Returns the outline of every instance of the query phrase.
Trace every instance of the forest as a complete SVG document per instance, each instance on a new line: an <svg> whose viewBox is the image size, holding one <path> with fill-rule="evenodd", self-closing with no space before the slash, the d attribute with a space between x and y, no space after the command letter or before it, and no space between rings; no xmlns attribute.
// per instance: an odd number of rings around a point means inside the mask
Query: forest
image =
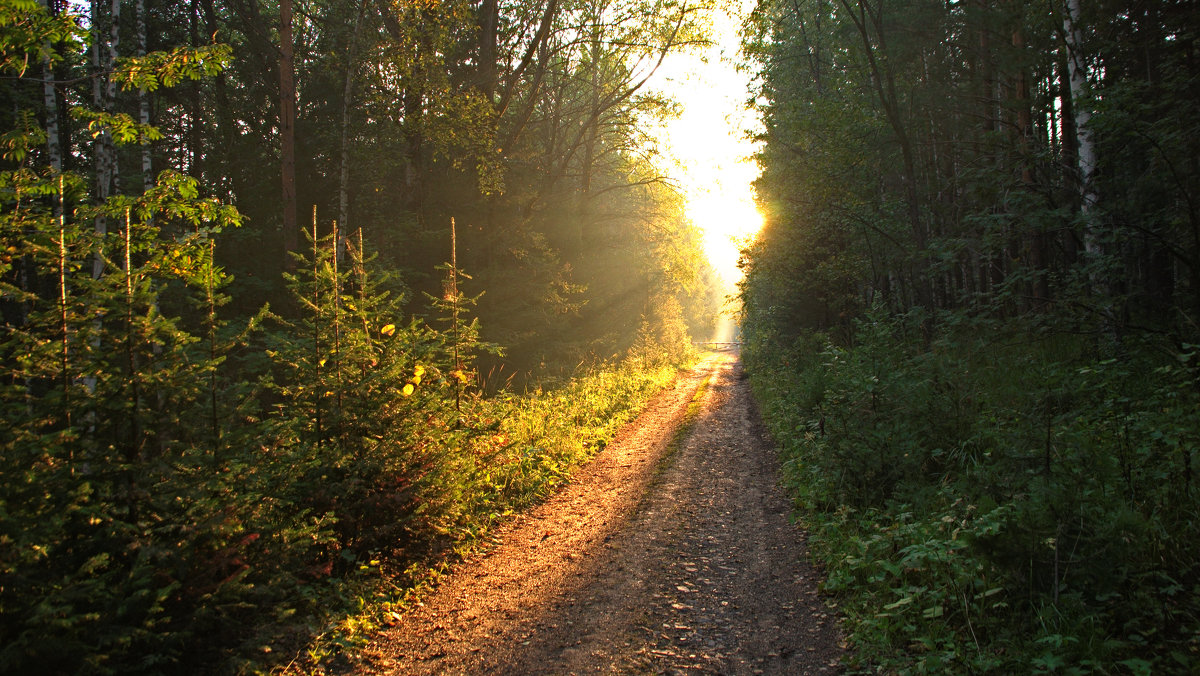
<svg viewBox="0 0 1200 676"><path fill-rule="evenodd" d="M883 673L1184 674L1200 670L1200 487L1196 465L1200 436L1200 152L1200 5L1186 0L760 0L745 36L745 50L758 69L754 98L764 121L757 192L767 225L743 256L744 358L769 425L782 448L787 476L851 642L850 669Z"/></svg>
<svg viewBox="0 0 1200 676"><path fill-rule="evenodd" d="M190 0L0 0L0 587L0 671L7 673L251 673L302 660L315 665L382 624L453 557L486 537L492 525L552 490L694 356L691 335L708 338L723 294L700 251L700 238L644 129L673 112L673 103L645 86L666 56L703 43L709 6L668 0Z"/></svg>
<svg viewBox="0 0 1200 676"><path fill-rule="evenodd" d="M707 339L724 294L650 130L679 108L650 84L666 57L705 45L716 3L665 0L0 0L0 618L2 673L259 673L324 665L390 621L504 520L554 491L696 355L692 341ZM841 668L852 673L1186 674L1200 665L1200 105L1200 3L1181 0L759 0L743 26L743 66L756 77L746 99L760 116L757 197L765 228L741 253L741 357L782 461L782 475L849 646Z"/></svg>

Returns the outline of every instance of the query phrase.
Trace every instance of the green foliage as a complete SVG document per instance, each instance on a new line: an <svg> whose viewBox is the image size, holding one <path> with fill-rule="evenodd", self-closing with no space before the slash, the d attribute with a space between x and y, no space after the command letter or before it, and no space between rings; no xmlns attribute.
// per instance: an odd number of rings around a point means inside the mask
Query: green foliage
<svg viewBox="0 0 1200 676"><path fill-rule="evenodd" d="M22 111L17 124L14 129L0 135L0 147L3 151L1 156L5 159L23 165L29 153L34 149L46 142L46 136L45 131L36 125L32 113L28 111ZM5 188L11 186L16 190L22 189L17 184L19 180L19 174L7 174L5 178ZM52 187L44 187L41 193L48 194ZM26 192L33 186L25 186Z"/></svg>
<svg viewBox="0 0 1200 676"><path fill-rule="evenodd" d="M146 145L162 139L162 134L157 128L151 125L144 125L137 122L128 114L112 114L78 107L72 110L73 115L76 119L87 122L87 132L93 139L105 133L109 133L117 144L125 145L130 144Z"/></svg>
<svg viewBox="0 0 1200 676"><path fill-rule="evenodd" d="M675 295L660 294L652 303L647 313L643 318L637 339L629 351L644 361L652 363L678 364L694 359L696 354L680 302Z"/></svg>
<svg viewBox="0 0 1200 676"><path fill-rule="evenodd" d="M1169 355L1155 339L1138 345L1122 360L1097 360L1080 348L1078 339L1047 335L1030 342L1020 328L983 322L943 332L927 347L919 318L888 319L877 314L857 326L855 348L821 345L817 335L788 352L751 340L747 356L768 423L785 449L787 475L812 531L811 547L828 571L826 589L837 596L860 663L900 672L1079 672L1149 669L1153 673L1189 671L1197 667L1191 646L1200 623L1200 598L1191 582L1196 560L1194 452L1199 440L1191 418L1200 400L1195 388L1195 348Z"/></svg>
<svg viewBox="0 0 1200 676"><path fill-rule="evenodd" d="M17 195L46 192L40 178L6 173L5 180L17 186L6 209L3 302L24 312L0 342L6 427L2 443L0 544L6 582L0 627L5 639L0 661L5 669L135 673L179 672L185 664L244 668L301 647L295 640L331 621L343 646L352 644L372 623L357 616L361 594L381 603L399 602L392 579L381 576L380 559L392 570L436 563L449 546L470 544L498 518L543 496L604 443L653 391L673 378L675 365L637 360L578 379L561 391L480 400L470 371L475 323L464 318L457 334L402 320L403 288L353 242L347 243L348 264L339 266L332 238L314 239L289 280L300 312L295 321L257 319L236 329L218 316L228 280L212 260L212 236L238 216L195 196L194 183L165 173L161 184L140 198L114 197L102 213L123 214L123 227L96 236L89 220L57 220L48 212L12 207ZM16 269L41 270L51 288L59 270L67 284L47 294L12 281ZM204 226L170 239L163 231L193 221ZM98 252L104 261L102 274L92 277L90 261Z"/></svg>
<svg viewBox="0 0 1200 676"><path fill-rule="evenodd" d="M612 205L634 210L604 242L636 230L638 245L596 256L598 264L634 263L634 310L618 335L592 353L625 353L643 311L648 319L635 355L591 370L560 368L562 389L483 397L479 353L499 354L482 338L462 269L443 268L456 282L437 294L432 239L418 224L441 218L433 179L468 187L460 205L478 217L481 202L495 199L504 218L489 236L516 222L510 207L562 178L581 142L552 152L563 164L551 181L521 177L524 192L503 203L511 168L496 146L503 127L547 93L534 84L508 116L457 63L477 38L477 20L467 2L372 7L368 16L343 16L345 7L314 6L304 20L321 49L298 60L307 101L299 124L316 145L340 137L358 187L342 186L348 216L365 224L352 238L314 231L277 286L281 262L263 264L278 201L266 190L275 148L255 144L273 138L275 31L220 5L184 15L175 5L146 3L150 54L127 58L131 28L94 4L95 15L49 14L40 2L3 0L0 9L0 96L7 102L0 177L0 477L0 671L68 673L244 672L265 669L309 649L311 661L354 643L453 556L474 544L498 519L545 496L615 433L688 356L678 299L695 277L679 262L695 251L680 222L655 230L662 193L639 192ZM584 301L618 297L602 278L587 300L565 257L544 233L522 227L498 240L513 294L495 307L534 328L570 327ZM338 153L324 149L301 161L305 194L338 193L314 179ZM627 17L623 40L646 28L652 52L668 39L658 14L642 22ZM595 186L620 191L613 177L635 174L621 148ZM506 50L518 54L529 38L505 23ZM368 253L364 240L380 242L389 259ZM244 213L212 195L240 196ZM406 12L398 27L377 11ZM557 363L567 351L556 344L549 355ZM398 261L414 271L400 283ZM670 275L654 279L672 255ZM246 273L235 283L227 267Z"/></svg>
<svg viewBox="0 0 1200 676"><path fill-rule="evenodd" d="M457 428L454 401L465 379L456 378L450 333L435 331L418 322L401 323L403 295L397 291L395 281L371 266L372 259L350 244L350 266L338 267L333 237L315 241L310 234L311 256L298 258L297 272L288 279L303 312L300 321L285 323L268 350L279 378L278 432L293 457L282 466L300 475L286 482L297 511L325 514L338 537L328 562L382 549L399 552L424 546L449 497L439 491L449 452L461 443L463 432Z"/></svg>
<svg viewBox="0 0 1200 676"><path fill-rule="evenodd" d="M144 56L127 58L118 63L111 77L125 90L136 89L153 92L161 87L174 87L186 80L196 80L217 75L228 68L232 60L232 49L223 43L197 47L177 47L170 51L153 52Z"/></svg>
<svg viewBox="0 0 1200 676"><path fill-rule="evenodd" d="M59 52L51 48L52 44L62 42L82 43L85 32L67 12L57 16L51 16L44 5L36 0L0 0L0 71L12 75L23 76L31 66L39 66L45 58L57 63L62 57Z"/></svg>

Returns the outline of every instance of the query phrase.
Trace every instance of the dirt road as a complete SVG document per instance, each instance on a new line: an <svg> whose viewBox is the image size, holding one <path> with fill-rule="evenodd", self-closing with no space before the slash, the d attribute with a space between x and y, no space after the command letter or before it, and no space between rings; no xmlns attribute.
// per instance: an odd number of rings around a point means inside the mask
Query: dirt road
<svg viewBox="0 0 1200 676"><path fill-rule="evenodd" d="M817 573L805 561L803 534L788 521L789 503L777 485L776 462L734 354L723 354L708 359L661 395L559 494L509 526L491 551L463 563L432 595L371 644L357 662L358 674L541 674L629 673L814 674L836 672L839 640L834 618L816 595Z"/></svg>

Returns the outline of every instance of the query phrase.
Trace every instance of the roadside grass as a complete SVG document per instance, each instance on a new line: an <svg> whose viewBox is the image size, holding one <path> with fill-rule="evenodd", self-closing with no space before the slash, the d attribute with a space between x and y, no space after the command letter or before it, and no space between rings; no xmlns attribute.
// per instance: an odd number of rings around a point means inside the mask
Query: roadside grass
<svg viewBox="0 0 1200 676"><path fill-rule="evenodd" d="M670 385L682 370L698 361L693 353L681 364L634 355L618 363L604 364L578 376L561 388L524 394L503 393L473 402L464 410L463 425L467 433L461 444L444 452L446 461L436 477L445 506L437 514L438 545L416 561L392 557L380 551L359 562L357 572L338 579L331 578L320 592L326 609L319 632L290 664L270 667L268 663L244 666L251 672L314 671L364 645L373 632L396 621L402 611L431 590L456 561L493 543L490 537L498 524L544 499L565 482L578 467L604 448L624 425L635 418L652 396Z"/></svg>

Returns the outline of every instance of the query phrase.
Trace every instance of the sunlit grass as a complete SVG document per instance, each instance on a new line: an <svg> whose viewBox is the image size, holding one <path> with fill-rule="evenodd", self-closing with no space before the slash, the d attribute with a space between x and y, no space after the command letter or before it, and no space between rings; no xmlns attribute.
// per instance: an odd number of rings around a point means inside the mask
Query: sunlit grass
<svg viewBox="0 0 1200 676"><path fill-rule="evenodd" d="M574 469L604 447L624 424L636 417L649 397L672 383L679 369L671 364L648 364L639 359L630 359L619 364L606 366L577 378L561 389L524 395L501 395L484 402L480 409L478 423L494 431L472 438L460 459L468 485L461 512L456 515L469 530L479 533L486 531L490 523L539 499L567 480Z"/></svg>

